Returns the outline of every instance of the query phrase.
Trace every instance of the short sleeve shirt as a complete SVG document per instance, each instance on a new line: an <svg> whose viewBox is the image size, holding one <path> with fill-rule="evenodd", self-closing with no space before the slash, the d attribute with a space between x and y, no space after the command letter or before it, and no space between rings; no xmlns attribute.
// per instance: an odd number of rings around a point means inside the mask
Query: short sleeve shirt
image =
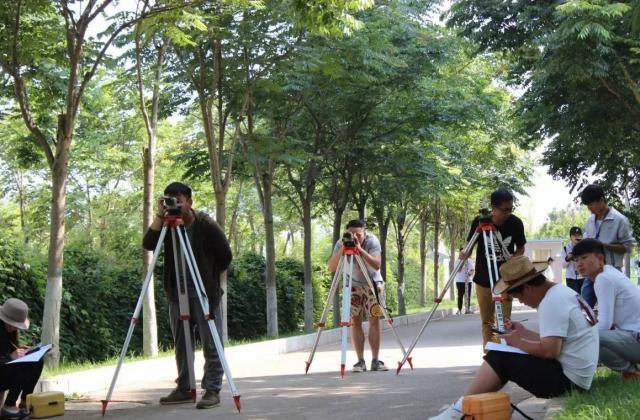
<svg viewBox="0 0 640 420"><path fill-rule="evenodd" d="M494 234L493 244L489 244L495 251L497 264L498 268L507 260L508 256L504 255L502 248L498 243L499 239L511 255L515 252L516 248L524 246L526 242L523 223L516 215L510 215L502 225L496 226L496 230ZM475 272L473 281L481 286L487 287L491 287L485 254L485 245L481 234L477 240ZM467 239L469 241L479 225L479 216L473 220ZM494 273L494 284L499 279L498 273Z"/></svg>
<svg viewBox="0 0 640 420"><path fill-rule="evenodd" d="M563 339L561 351L558 360L562 366L563 372L572 382L585 389L589 389L597 366L599 351L599 336L597 328L589 324L578 302L578 295L571 289L561 284L556 284L550 288L538 306L539 324L539 333L541 338L548 337L559 337Z"/></svg>
<svg viewBox="0 0 640 420"><path fill-rule="evenodd" d="M381 246L380 242L376 236L367 232L364 240L361 246L368 254L381 254ZM356 261L353 262L353 279L352 284L355 286L366 286L368 285L365 277ZM380 282L384 281L382 276L380 270L375 270L368 265L366 261L362 259L367 269L369 276L373 282ZM342 248L342 241L340 240L334 245L333 254L334 255L340 252ZM345 269L348 274L348 269L346 266Z"/></svg>
<svg viewBox="0 0 640 420"><path fill-rule="evenodd" d="M629 251L633 245L634 241L632 228L627 217L622 214L613 207L609 207L609 210L602 221L597 221L593 214L588 218L584 235L585 238L594 238L606 244L624 244ZM612 265L618 268L622 268L624 257L624 253L620 253L609 250L605 250L605 256L606 264Z"/></svg>

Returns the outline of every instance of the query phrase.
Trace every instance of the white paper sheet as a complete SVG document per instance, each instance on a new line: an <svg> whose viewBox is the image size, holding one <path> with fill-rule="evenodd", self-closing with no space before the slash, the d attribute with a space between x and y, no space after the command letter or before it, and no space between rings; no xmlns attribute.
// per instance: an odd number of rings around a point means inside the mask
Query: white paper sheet
<svg viewBox="0 0 640 420"><path fill-rule="evenodd" d="M489 351L490 350L498 351L515 353L524 354L528 354L528 353L520 349L503 343L487 342L485 346L485 350Z"/></svg>
<svg viewBox="0 0 640 420"><path fill-rule="evenodd" d="M51 344L47 344L49 345L40 346L40 348L32 353L31 353L20 358L7 363L6 364L18 363L37 362L41 360L47 352L51 350L52 346Z"/></svg>

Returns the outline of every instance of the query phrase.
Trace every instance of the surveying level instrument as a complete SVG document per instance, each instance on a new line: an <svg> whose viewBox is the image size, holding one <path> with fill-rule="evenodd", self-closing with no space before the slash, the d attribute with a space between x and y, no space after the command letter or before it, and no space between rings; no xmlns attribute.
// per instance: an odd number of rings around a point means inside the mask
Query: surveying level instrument
<svg viewBox="0 0 640 420"><path fill-rule="evenodd" d="M398 374L419 340L427 326L433 317L436 310L455 278L457 274L465 265L470 253L477 241L479 236L482 235L489 279L495 310L495 319L496 323L495 328L501 331L505 331L504 326L504 321L502 309L502 301L505 299L500 295L493 294L493 288L495 283L499 277L496 254L494 245L496 241L506 259L510 258L510 254L503 242L495 235L496 229L495 225L491 222L490 215L481 210L481 216L479 220L479 224L468 243L463 250L465 257L457 262L444 287L439 296L434 299L434 306L423 324L416 337L410 346L402 361L398 363L397 374ZM504 343L504 338L500 341Z"/></svg>
<svg viewBox="0 0 640 420"><path fill-rule="evenodd" d="M340 376L344 377L348 344L348 338L351 316L351 297L354 262L358 265L366 280L369 288L376 298L377 303L371 310L372 314L378 317L383 316L391 329L405 358L413 369L411 357L407 357L407 353L393 325L393 320L384 306L380 302L376 286L369 276L368 271L353 237L346 232L343 238L343 245L338 263L320 321L317 325L317 331L314 343L305 367L305 374L307 374L314 357L322 332L326 325L326 321L333 298L337 291L341 277L343 287L341 333L341 353Z"/></svg>
<svg viewBox="0 0 640 420"><path fill-rule="evenodd" d="M123 402L111 399L115 384L129 345L135 326L138 322L143 300L151 280L154 268L163 245L167 230L171 233L177 288L180 319L183 323L185 346L189 368L188 370L191 395L195 403L196 396L196 385L194 369L194 355L190 324L191 320L187 284L187 268L194 284L195 290L212 338L238 412L241 410L240 395L235 387L227 361L225 357L222 343L210 311L209 303L203 281L198 269L196 261L181 215L174 212L170 209L168 215L164 217L164 221L162 229L136 305L119 359L106 397L102 402L102 415L104 416L108 403L112 401ZM201 330L199 334L205 334Z"/></svg>

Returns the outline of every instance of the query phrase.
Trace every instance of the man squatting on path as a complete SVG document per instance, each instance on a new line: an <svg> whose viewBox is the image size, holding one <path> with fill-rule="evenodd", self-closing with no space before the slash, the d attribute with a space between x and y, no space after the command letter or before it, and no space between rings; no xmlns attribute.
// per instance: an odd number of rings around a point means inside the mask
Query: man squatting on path
<svg viewBox="0 0 640 420"><path fill-rule="evenodd" d="M508 381L512 381L539 398L555 397L574 389L589 390L596 369L598 358L598 329L594 327L595 318L587 303L569 287L549 281L542 273L549 267L547 263L533 263L525 256L514 256L500 267L501 280L493 287L496 294L507 293L526 305L536 309L539 316L539 333L528 329L518 322L505 321L508 334L503 336L507 343L528 353L524 354L490 350L484 357L484 361L465 392L464 396L500 390ZM463 396L439 415L430 419L458 419L462 418Z"/></svg>
<svg viewBox="0 0 640 420"><path fill-rule="evenodd" d="M622 373L622 378L626 380L640 380L640 373L637 365L640 361L640 288L632 283L623 273L610 265L605 265L605 249L600 241L593 239L586 239L576 244L573 250L576 266L579 272L593 282L599 308L597 326L599 330L600 356L600 362L611 369Z"/></svg>

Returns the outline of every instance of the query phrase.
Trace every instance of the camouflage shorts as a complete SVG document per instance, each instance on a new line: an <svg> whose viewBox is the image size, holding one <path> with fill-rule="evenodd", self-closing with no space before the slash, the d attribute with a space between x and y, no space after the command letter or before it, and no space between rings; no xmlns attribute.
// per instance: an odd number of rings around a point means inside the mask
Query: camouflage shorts
<svg viewBox="0 0 640 420"><path fill-rule="evenodd" d="M351 293L351 317L358 316L362 317L365 311L368 317L382 317L381 308L377 308L377 300L372 290L367 286L353 286ZM376 282L376 284L378 291L378 296L380 304L384 306L385 304L385 290L384 283Z"/></svg>

